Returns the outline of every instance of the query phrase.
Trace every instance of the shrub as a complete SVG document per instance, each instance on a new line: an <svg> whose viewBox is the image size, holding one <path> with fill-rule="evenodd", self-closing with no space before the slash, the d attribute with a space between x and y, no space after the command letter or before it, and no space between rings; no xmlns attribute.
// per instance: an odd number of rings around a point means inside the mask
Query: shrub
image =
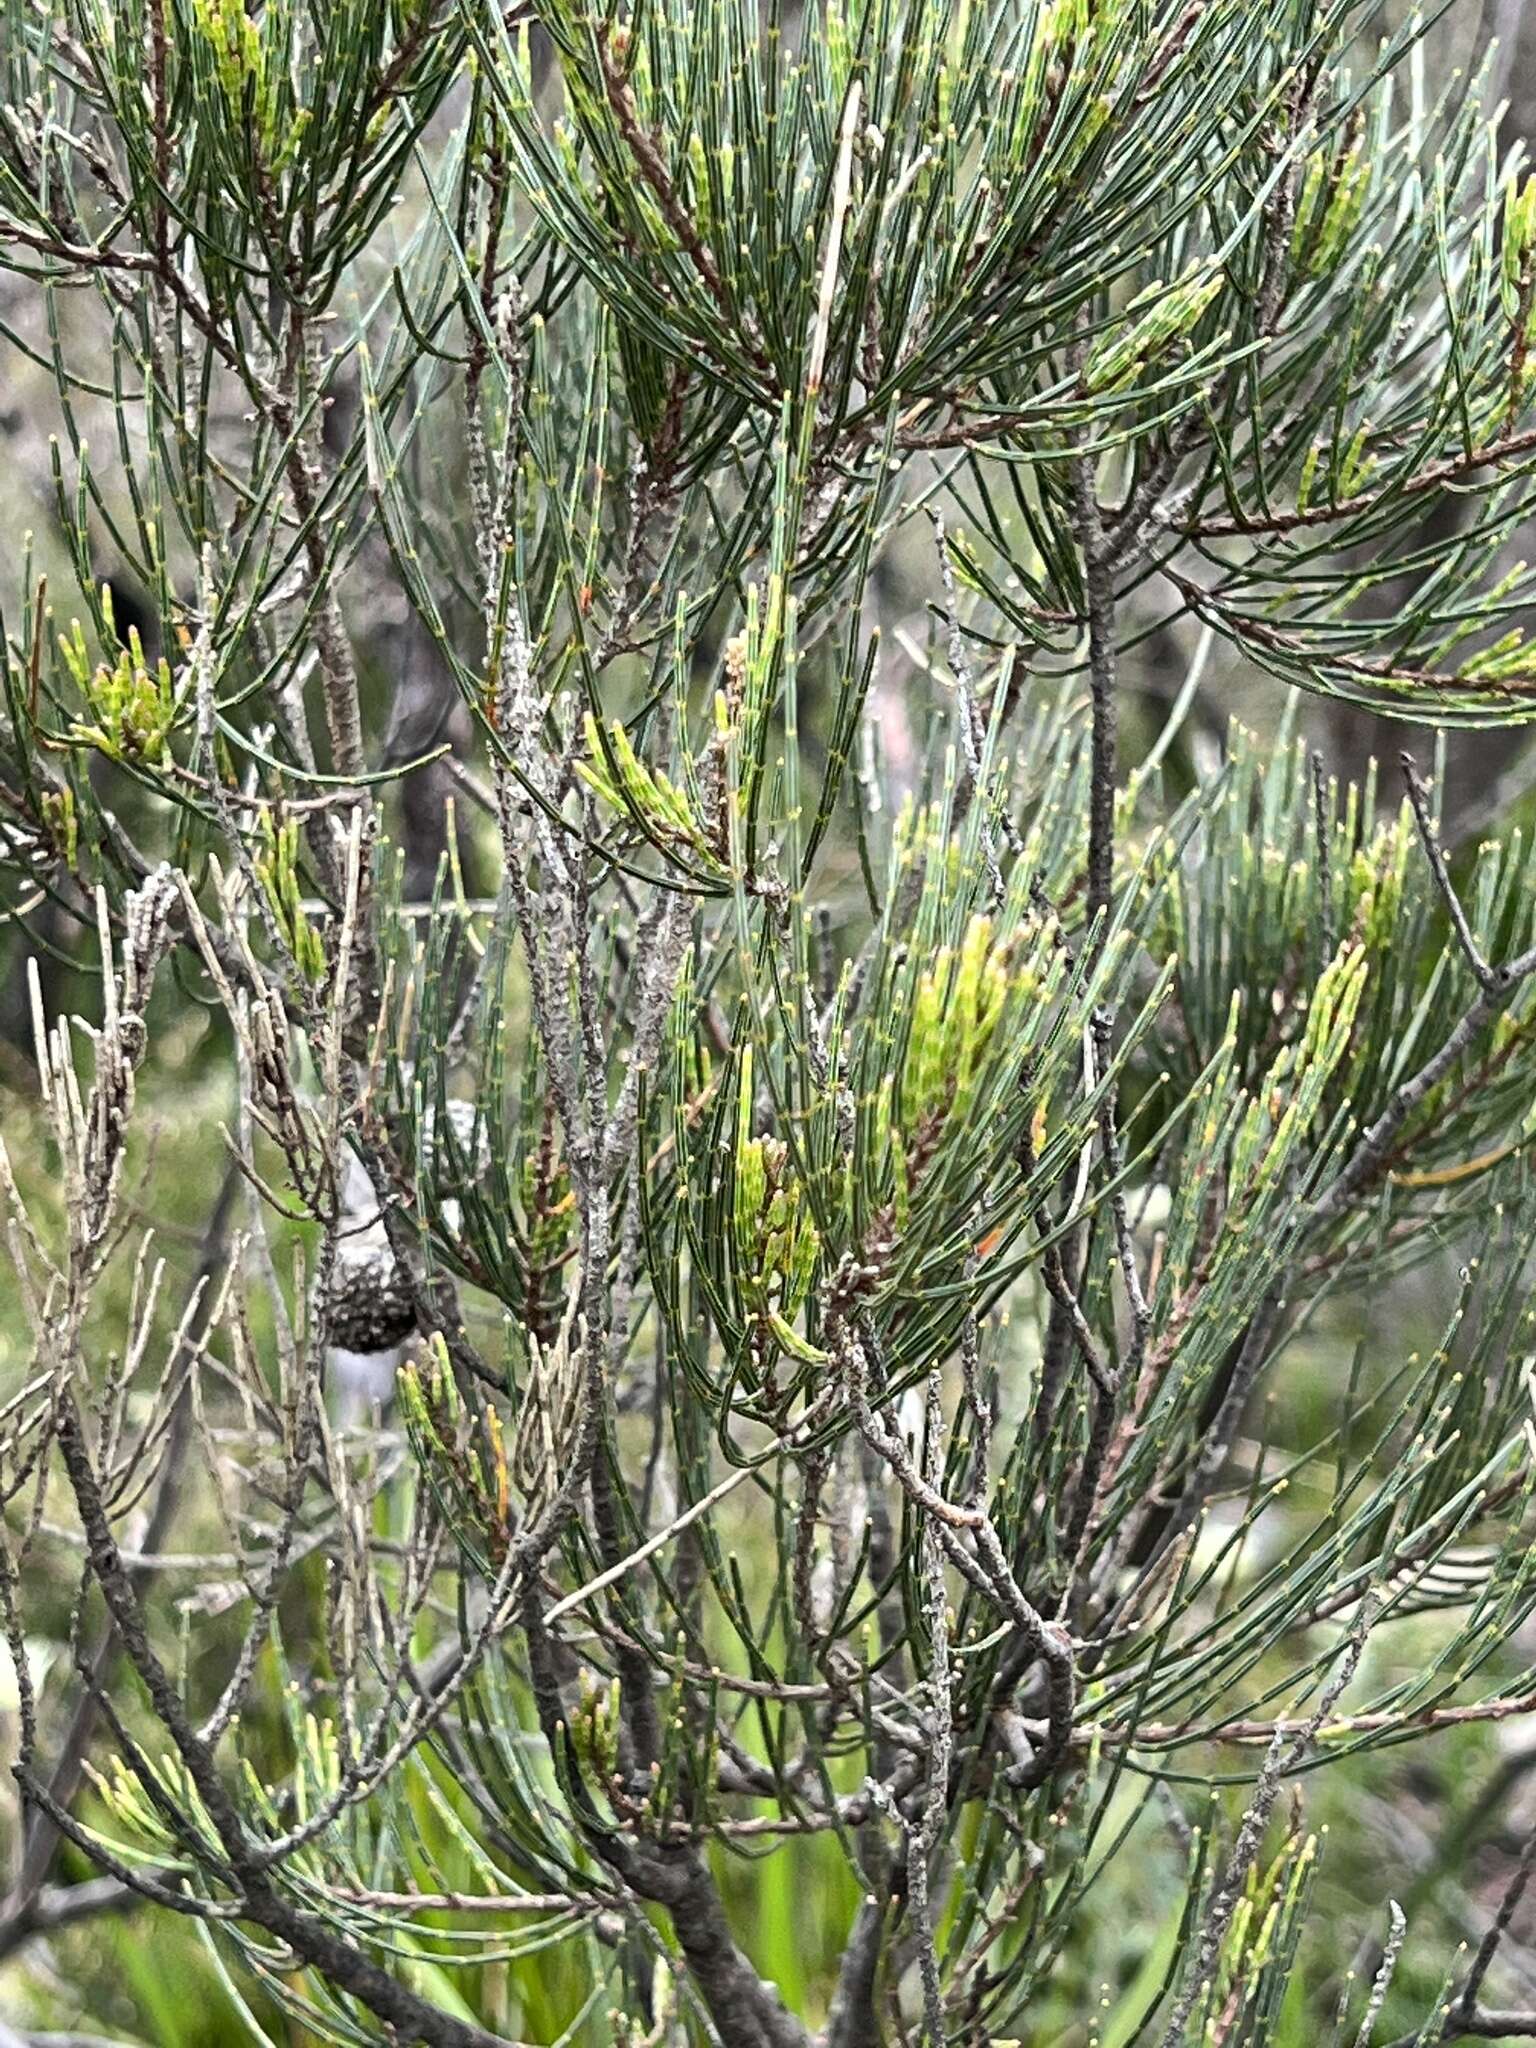
<svg viewBox="0 0 1536 2048"><path fill-rule="evenodd" d="M1190 779L1184 723L1209 662L1439 724L1516 721L1536 694L1507 547L1536 486L1530 359L1536 196L1460 85L1436 100L1417 23L1367 45L1368 11L1345 0L862 0L789 14L737 0L511 10L467 0L49 0L8 10L0 183L14 338L57 382L52 483L79 619L16 562L0 781L11 908L101 964L73 1019L35 999L44 1152L8 1167L16 1315L34 1348L4 1410L1 1600L18 1685L25 1836L3 1942L111 1903L195 1921L260 2009L334 2041L715 2040L736 2048L1037 2040L1266 2042L1315 2023L1306 1938L1320 1852L1293 1788L1412 1738L1530 1711L1513 1637L1530 1612L1533 871L1518 832L1452 860L1428 762L1395 799L1337 782L1282 718ZM1410 2012L1392 1985L1406 1930L1374 1895L1347 1936L1378 1944L1330 2024L1365 2048L1386 2003L1425 2040L1536 2029L1487 2001L1526 1861L1481 1948ZM1127 653L1159 608L1200 632L1188 683L1138 753L1116 752ZM237 1108L157 1166L137 1094L177 1124L170 1042L193 1021ZM1346 1320L1420 1264L1444 1335L1425 1352ZM201 1274L181 1299L142 1227L158 1201L201 1224ZM408 795L426 775L444 852L424 901L405 885ZM34 1684L30 1647L51 1628L77 1668ZM894 576L919 588L917 619L886 632ZM167 1543L179 1510L219 1583ZM1132 1901L1116 1947L1099 1900Z"/></svg>

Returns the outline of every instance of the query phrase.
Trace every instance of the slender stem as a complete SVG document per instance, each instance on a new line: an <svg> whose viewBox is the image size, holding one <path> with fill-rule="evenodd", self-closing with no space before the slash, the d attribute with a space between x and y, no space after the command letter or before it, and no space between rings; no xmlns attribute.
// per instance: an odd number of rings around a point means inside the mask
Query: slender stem
<svg viewBox="0 0 1536 2048"><path fill-rule="evenodd" d="M46 1922L37 1907L59 1838L57 1826L39 1806L27 1831L20 1870L8 1896L0 1904L0 1956ZM86 1755L99 1718L101 1695L117 1652L116 1632L108 1627L86 1659L90 1673L47 1787L53 1800L66 1808L74 1797L83 1776ZM162 1549L180 1503L184 1459L190 1432L191 1389L187 1383L176 1398L155 1501L137 1548L147 1557ZM233 1164L226 1169L194 1286L205 1295L227 1254L229 1224L241 1176ZM170 1377L178 1376L201 1337L190 1330L168 1368ZM119 1903L116 1895L89 1884L80 1889L104 1908ZM154 1575L143 1564L132 1573L136 1591ZM46 1924L60 1924L62 1909L57 1900ZM210 1303L205 1302L201 1320L205 1330Z"/></svg>
<svg viewBox="0 0 1536 2048"><path fill-rule="evenodd" d="M1086 601L1091 712L1091 761L1087 887L1088 957L1091 962L1101 953L1106 940L1113 885L1118 707L1117 679L1116 610L1113 567L1107 553L1096 493L1094 458L1080 453L1071 463L1072 489Z"/></svg>

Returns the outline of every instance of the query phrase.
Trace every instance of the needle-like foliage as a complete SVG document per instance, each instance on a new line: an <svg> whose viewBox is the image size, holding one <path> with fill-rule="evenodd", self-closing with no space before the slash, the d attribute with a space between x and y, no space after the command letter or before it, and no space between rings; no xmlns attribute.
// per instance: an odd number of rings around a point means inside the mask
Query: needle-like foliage
<svg viewBox="0 0 1536 2048"><path fill-rule="evenodd" d="M26 1372L2 1392L0 1602L19 1692L23 1840L0 1943L104 1902L198 1922L236 1996L337 2043L716 2042L730 2048L1293 2040L1321 1847L1296 1785L1434 1731L1536 1711L1508 1647L1535 1607L1530 1281L1536 1224L1536 870L1518 832L1451 860L1428 764L1342 787L1298 739L1306 690L1441 724L1514 722L1536 704L1515 535L1536 509L1536 191L1464 79L1441 88L1417 19L1386 35L1357 0L612 0L7 0L0 194L8 346L56 402L51 540L11 549L0 743L0 877L13 926L100 969L89 1022L32 1005L57 1204L4 1165ZM161 1172L138 1142L164 1039L195 1011L237 1103L203 1147L208 1244L188 1298L143 1233ZM1237 728L1192 790L1171 779L1197 675L1139 758L1117 744L1127 651L1159 611L1198 630L1207 690L1242 663L1276 679L1266 744ZM1417 2025L1422 2040L1536 2030L1488 2000L1516 1894ZM1086 1930L1127 1865L1145 1909L1143 1964L1106 2001L1081 1983ZM1340 1998L1332 2039L1368 2048L1412 1930L1362 1901L1381 1967ZM1443 1337L1426 1351L1382 1318L1353 1354L1339 1317L1414 1266ZM430 901L402 889L405 789L431 770L448 840ZM1265 1401L1320 1341L1330 1362L1323 1419L1271 1441ZM68 1583L73 1674L33 1682L33 1614ZM390 1365L360 1421L335 1381L360 1356ZM64 555L79 593L63 610L39 566ZM427 720L402 712L410 669L429 677Z"/></svg>

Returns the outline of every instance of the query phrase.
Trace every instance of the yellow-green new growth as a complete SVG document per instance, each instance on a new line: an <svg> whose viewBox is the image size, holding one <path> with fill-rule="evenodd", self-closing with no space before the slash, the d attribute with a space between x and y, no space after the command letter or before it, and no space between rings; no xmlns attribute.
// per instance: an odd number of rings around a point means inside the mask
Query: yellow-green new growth
<svg viewBox="0 0 1536 2048"><path fill-rule="evenodd" d="M737 1258L739 1288L747 1306L787 1353L806 1362L820 1362L826 1356L792 1328L792 1319L808 1297L820 1248L820 1235L805 1209L803 1187L787 1169L788 1147L781 1139L753 1136L753 1059L750 1045L742 1055L739 1081L732 1225Z"/></svg>
<svg viewBox="0 0 1536 2048"><path fill-rule="evenodd" d="M1321 974L1311 1000L1302 1039L1280 1050L1249 1100L1234 1133L1227 1182L1229 1201L1235 1204L1241 1194L1277 1185L1320 1109L1328 1085L1350 1048L1355 1021L1367 980L1370 954L1356 939L1341 946ZM1229 1033L1236 1030L1239 997L1234 993Z"/></svg>
<svg viewBox="0 0 1536 2048"><path fill-rule="evenodd" d="M530 1154L521 1167L518 1184L523 1216L526 1220L528 1268L537 1277L556 1270L570 1242L574 1211L570 1196L569 1172L563 1161L552 1161L546 1182L539 1156Z"/></svg>
<svg viewBox="0 0 1536 2048"><path fill-rule="evenodd" d="M1323 151L1310 156L1297 205L1291 243L1291 255L1306 277L1321 277L1336 268L1361 217L1371 180L1371 166L1357 141L1330 157Z"/></svg>
<svg viewBox="0 0 1536 2048"><path fill-rule="evenodd" d="M193 15L197 26L211 49L217 75L233 112L242 112L248 80L256 80L259 95L263 72L262 51L258 26L245 11L244 0L194 0Z"/></svg>
<svg viewBox="0 0 1536 2048"><path fill-rule="evenodd" d="M254 856L253 865L281 933L303 978L314 983L322 979L328 969L322 940L307 916L301 904L298 858L298 823L293 818L275 826L271 813L263 809L260 822L261 846Z"/></svg>
<svg viewBox="0 0 1536 2048"><path fill-rule="evenodd" d="M1222 273L1203 262L1193 266L1172 285L1157 281L1138 294L1126 308L1126 317L1132 324L1098 343L1089 356L1082 375L1085 388L1092 394L1121 389L1131 384L1146 365L1176 342L1189 336L1222 289Z"/></svg>
<svg viewBox="0 0 1536 2048"><path fill-rule="evenodd" d="M298 108L283 133L278 107L278 96L259 24L246 11L245 0L193 0L193 20L212 54L216 75L231 113L243 120L247 117L247 92L250 96L250 115L261 154L270 172L281 170L296 153L313 116L308 108Z"/></svg>
<svg viewBox="0 0 1536 2048"><path fill-rule="evenodd" d="M1392 942L1407 880L1408 863L1416 839L1410 806L1405 801L1394 818L1378 826L1368 847L1354 851L1348 871L1347 895L1355 936L1368 952L1379 953Z"/></svg>
<svg viewBox="0 0 1536 2048"><path fill-rule="evenodd" d="M1501 298L1505 312L1512 320L1519 315L1524 297L1530 290L1533 254L1536 250L1536 174L1520 185L1512 177L1506 185L1501 252Z"/></svg>
<svg viewBox="0 0 1536 2048"><path fill-rule="evenodd" d="M579 1675L579 1699L571 1718L570 1731L573 1749L594 1782L602 1787L609 1783L618 1767L618 1740L621 1721L619 1679L615 1676L604 1686L584 1667Z"/></svg>
<svg viewBox="0 0 1536 2048"><path fill-rule="evenodd" d="M1337 496L1341 499L1348 499L1364 488L1376 466L1376 458L1366 452L1370 428L1370 421L1361 421L1345 448L1339 464Z"/></svg>
<svg viewBox="0 0 1536 2048"><path fill-rule="evenodd" d="M638 756L620 720L610 722L607 752L595 718L588 712L585 727L589 758L575 762L577 772L590 789L612 807L638 817L660 842L683 845L713 865L718 865L717 857L684 792L676 787L662 771L650 769Z"/></svg>
<svg viewBox="0 0 1536 2048"><path fill-rule="evenodd" d="M42 816L55 851L72 871L76 866L78 850L78 815L73 791L67 783L56 790L45 790L41 797Z"/></svg>
<svg viewBox="0 0 1536 2048"><path fill-rule="evenodd" d="M1530 672L1533 665L1531 652L1526 643L1524 629L1514 626L1486 649L1470 658L1462 667L1461 673L1466 679L1489 680L1503 680L1513 676Z"/></svg>
<svg viewBox="0 0 1536 2048"><path fill-rule="evenodd" d="M1096 37L1107 38L1116 25L1116 18L1123 10L1117 5L1096 5L1094 0L1050 0L1040 15L1036 36L1051 60L1070 59L1084 42L1090 42Z"/></svg>
<svg viewBox="0 0 1536 2048"><path fill-rule="evenodd" d="M1306 1027L1296 1059L1297 1076L1310 1067L1329 1072L1344 1052L1364 990L1369 962L1365 947L1347 942L1328 963L1318 980L1309 1005Z"/></svg>
<svg viewBox="0 0 1536 2048"><path fill-rule="evenodd" d="M178 706L169 663L162 657L150 668L137 629L129 628L128 642L113 665L90 663L83 629L76 619L69 634L59 638L67 668L84 696L90 717L71 722L69 737L118 761L157 766L169 759L168 740Z"/></svg>
<svg viewBox="0 0 1536 2048"><path fill-rule="evenodd" d="M931 968L920 976L912 1003L911 1021L900 1098L900 1120L908 1135L915 1134L928 1119L941 1115L968 1096L1007 999L1009 984L1005 944L994 944L992 918L979 914L972 916L958 952L947 946L940 949Z"/></svg>
<svg viewBox="0 0 1536 2048"><path fill-rule="evenodd" d="M1305 512L1310 505L1321 454L1321 443L1313 442L1309 446L1304 457L1297 485L1295 503L1298 512Z"/></svg>

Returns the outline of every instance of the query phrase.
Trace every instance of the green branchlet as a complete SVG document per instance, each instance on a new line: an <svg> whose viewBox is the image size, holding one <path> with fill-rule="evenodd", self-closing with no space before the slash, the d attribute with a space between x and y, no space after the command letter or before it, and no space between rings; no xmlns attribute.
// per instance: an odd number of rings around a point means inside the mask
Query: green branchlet
<svg viewBox="0 0 1536 2048"><path fill-rule="evenodd" d="M1500 269L1502 305L1511 321L1524 314L1528 321L1531 314L1529 299L1533 258L1536 254L1536 175L1530 175L1522 182L1512 178L1506 184L1503 214Z"/></svg>
<svg viewBox="0 0 1536 2048"><path fill-rule="evenodd" d="M1009 994L1009 945L995 942L992 918L979 914L971 917L959 950L944 945L917 981L900 1092L900 1121L912 1134L934 1119L964 1106Z"/></svg>
<svg viewBox="0 0 1536 2048"><path fill-rule="evenodd" d="M41 797L42 815L55 851L72 871L77 864L79 823L73 789L67 783L54 790L45 790Z"/></svg>
<svg viewBox="0 0 1536 2048"><path fill-rule="evenodd" d="M732 1219L740 1294L750 1312L785 1352L805 1362L818 1362L826 1355L793 1329L793 1320L809 1296L820 1250L820 1236L806 1208L803 1187L790 1168L787 1144L771 1136L752 1136L754 1113L752 1048L748 1045L742 1053L739 1074Z"/></svg>
<svg viewBox="0 0 1536 2048"><path fill-rule="evenodd" d="M113 664L90 664L82 625L76 619L69 634L59 636L66 667L87 703L88 717L70 722L70 739L92 747L116 761L154 767L163 765L170 757L169 738L179 708L170 666L163 656L150 667L136 627L129 627L128 640Z"/></svg>
<svg viewBox="0 0 1536 2048"><path fill-rule="evenodd" d="M588 757L575 762L576 771L587 786L613 809L630 814L661 847L684 850L715 868L720 865L718 855L687 797L661 770L653 770L640 759L620 719L611 721L605 737L590 712L585 721Z"/></svg>
<svg viewBox="0 0 1536 2048"><path fill-rule="evenodd" d="M299 825L293 817L276 824L270 811L264 808L259 823L259 843L253 854L253 865L281 934L302 977L311 983L322 980L327 970L326 952L320 935L310 921L302 905L299 858Z"/></svg>
<svg viewBox="0 0 1536 2048"><path fill-rule="evenodd" d="M1297 202L1291 240L1291 257L1305 276L1316 278L1332 273L1347 250L1363 212L1371 181L1371 164L1358 139L1350 139L1333 150L1316 151L1308 157Z"/></svg>
<svg viewBox="0 0 1536 2048"><path fill-rule="evenodd" d="M194 22L212 55L218 80L232 117L245 122L248 104L260 153L269 175L279 172L298 155L313 117L310 109L299 106L285 122L274 53L265 46L262 25L246 12L245 0L192 0Z"/></svg>
<svg viewBox="0 0 1536 2048"><path fill-rule="evenodd" d="M1126 309L1127 326L1100 341L1090 353L1082 373L1086 391L1098 395L1125 389L1150 365L1191 334L1223 288L1221 269L1204 262L1192 266L1173 284L1153 283L1137 294Z"/></svg>
<svg viewBox="0 0 1536 2048"><path fill-rule="evenodd" d="M579 1696L569 1724L572 1747L590 1782L599 1787L607 1787L618 1767L618 1747L621 1724L619 1681L616 1676L603 1685L585 1666L579 1674Z"/></svg>

